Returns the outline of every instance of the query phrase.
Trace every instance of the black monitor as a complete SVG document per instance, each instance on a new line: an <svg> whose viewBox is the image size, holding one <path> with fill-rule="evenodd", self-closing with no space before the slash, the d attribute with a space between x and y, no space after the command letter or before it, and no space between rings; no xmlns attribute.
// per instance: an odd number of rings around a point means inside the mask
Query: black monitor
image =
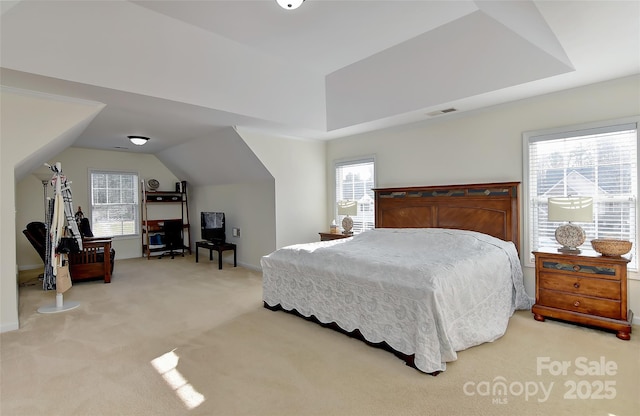
<svg viewBox="0 0 640 416"><path fill-rule="evenodd" d="M225 214L222 212L201 212L201 238L204 240L219 243L224 243L226 239L225 228Z"/></svg>

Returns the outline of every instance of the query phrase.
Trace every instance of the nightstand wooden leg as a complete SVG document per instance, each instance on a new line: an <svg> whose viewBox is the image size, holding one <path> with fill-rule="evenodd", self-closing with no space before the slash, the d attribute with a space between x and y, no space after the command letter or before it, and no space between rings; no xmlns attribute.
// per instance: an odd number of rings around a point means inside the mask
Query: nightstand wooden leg
<svg viewBox="0 0 640 416"><path fill-rule="evenodd" d="M538 314L534 314L534 319L537 321L543 322L545 321L545 317L541 315Z"/></svg>
<svg viewBox="0 0 640 416"><path fill-rule="evenodd" d="M616 337L622 340L628 341L630 338L631 337L629 332L623 331L619 331L616 333Z"/></svg>

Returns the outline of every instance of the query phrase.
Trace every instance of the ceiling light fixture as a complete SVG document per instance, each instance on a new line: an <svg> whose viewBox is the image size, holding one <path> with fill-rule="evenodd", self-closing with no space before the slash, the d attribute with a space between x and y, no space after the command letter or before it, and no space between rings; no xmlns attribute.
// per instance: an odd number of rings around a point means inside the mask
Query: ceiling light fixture
<svg viewBox="0 0 640 416"><path fill-rule="evenodd" d="M290 10L296 9L305 1L303 0L276 0L276 1L283 9Z"/></svg>
<svg viewBox="0 0 640 416"><path fill-rule="evenodd" d="M148 137L138 136L127 136L129 139L134 145L141 146L145 144L146 144L149 139Z"/></svg>

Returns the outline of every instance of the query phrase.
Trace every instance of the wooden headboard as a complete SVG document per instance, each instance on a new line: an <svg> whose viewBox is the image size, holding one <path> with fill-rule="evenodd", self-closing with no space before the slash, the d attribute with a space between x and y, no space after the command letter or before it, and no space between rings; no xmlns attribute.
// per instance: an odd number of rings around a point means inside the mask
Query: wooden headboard
<svg viewBox="0 0 640 416"><path fill-rule="evenodd" d="M387 188L374 189L375 195L375 228L454 228L481 232L508 241L513 241L519 253L519 182L496 183L464 185Z"/></svg>

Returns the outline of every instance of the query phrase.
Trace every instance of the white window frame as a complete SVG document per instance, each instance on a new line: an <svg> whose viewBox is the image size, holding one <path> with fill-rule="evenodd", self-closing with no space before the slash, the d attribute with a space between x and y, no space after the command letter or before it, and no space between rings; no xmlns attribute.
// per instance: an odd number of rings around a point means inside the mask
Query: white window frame
<svg viewBox="0 0 640 416"><path fill-rule="evenodd" d="M535 267L533 255L530 253L538 247L533 247L532 224L530 223L531 215L530 175L529 156L529 145L531 141L559 138L566 137L577 136L584 132L591 134L607 131L612 131L616 126L625 125L631 125L635 124L636 132L636 141L640 136L640 117L630 117L618 119L603 121L543 130L523 132L523 172L522 203L524 239L523 244L524 250L522 255L524 267ZM637 185L635 190L636 203L635 222L636 226L635 237L635 242L640 241L638 238L639 213L638 200L638 189ZM637 156L640 155L640 146L637 145ZM630 271L637 272L637 268L630 268ZM634 243L633 252L638 252ZM636 170L640 164L637 159L636 164ZM639 177L637 171L635 176Z"/></svg>
<svg viewBox="0 0 640 416"><path fill-rule="evenodd" d="M337 208L337 204L339 200L338 196L337 181L337 173L338 169L345 166L367 163L373 163L373 180L372 189L376 187L377 181L377 176L376 159L375 155L369 155L355 158L349 158L334 160L333 165L333 212L333 217L338 225L338 227L341 227L342 216L338 216ZM371 227L366 229L371 229L375 227L375 199L370 203L373 209L367 210L360 206L358 208L358 216L362 216L364 212L371 216ZM354 226L354 235L362 231Z"/></svg>
<svg viewBox="0 0 640 416"><path fill-rule="evenodd" d="M130 238L139 238L140 234L140 218L141 213L140 206L140 176L138 172L130 171L122 171L110 169L89 169L88 175L89 209L89 216L91 223L91 227L95 237ZM133 226L132 233L103 235L100 234L100 227L94 217L94 201L93 196L94 192L93 183L93 174L102 174L133 175L134 191L133 204L135 211L135 217L133 220Z"/></svg>

